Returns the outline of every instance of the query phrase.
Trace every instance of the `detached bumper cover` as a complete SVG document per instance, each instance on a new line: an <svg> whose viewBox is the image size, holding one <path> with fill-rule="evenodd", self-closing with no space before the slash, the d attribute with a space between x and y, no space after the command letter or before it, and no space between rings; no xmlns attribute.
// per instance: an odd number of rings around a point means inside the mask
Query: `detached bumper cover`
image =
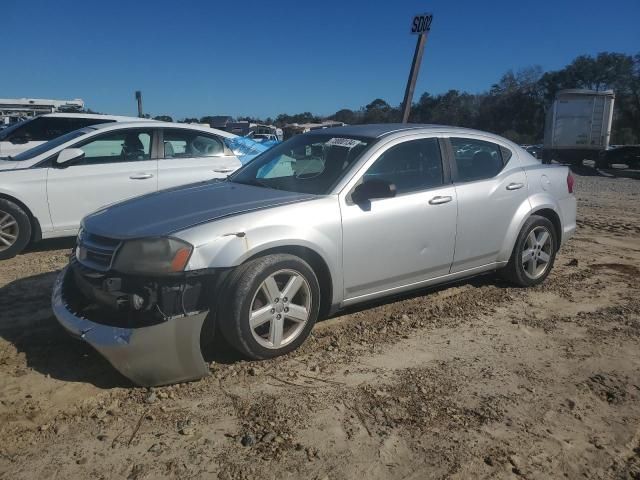
<svg viewBox="0 0 640 480"><path fill-rule="evenodd" d="M68 266L59 275L55 283L52 296L52 305L54 314L61 325L74 336L84 340L99 352L120 372L136 384L142 386L156 386L198 379L208 375L209 369L202 356L200 345L200 335L207 311L170 319L155 325L136 328L123 328L94 322L74 312L64 296L65 285L70 281L72 274Z"/></svg>

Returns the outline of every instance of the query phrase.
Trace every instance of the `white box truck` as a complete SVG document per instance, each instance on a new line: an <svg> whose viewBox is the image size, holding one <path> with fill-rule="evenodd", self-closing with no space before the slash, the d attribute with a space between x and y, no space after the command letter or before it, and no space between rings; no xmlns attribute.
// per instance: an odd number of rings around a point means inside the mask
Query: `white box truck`
<svg viewBox="0 0 640 480"><path fill-rule="evenodd" d="M599 156L608 148L610 139L615 95L612 90L600 91L581 89L560 90L546 115L544 138L543 162L550 163L552 159L562 163L581 164L584 159L597 160Z"/></svg>

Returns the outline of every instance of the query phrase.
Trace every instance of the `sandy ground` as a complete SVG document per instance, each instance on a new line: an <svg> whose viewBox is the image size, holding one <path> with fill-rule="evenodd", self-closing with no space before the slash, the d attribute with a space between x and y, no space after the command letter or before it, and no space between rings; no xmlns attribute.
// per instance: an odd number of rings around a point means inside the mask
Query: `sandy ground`
<svg viewBox="0 0 640 480"><path fill-rule="evenodd" d="M640 180L578 175L579 231L559 254L554 271L543 286L527 290L512 288L491 275L369 306L319 323L304 346L289 357L261 362L242 361L220 342L208 353L212 374L202 381L151 390L133 387L88 346L65 335L49 311L50 288L57 271L65 264L70 241L49 243L0 265L0 479L62 478L205 478L412 479L435 478L640 478Z"/></svg>

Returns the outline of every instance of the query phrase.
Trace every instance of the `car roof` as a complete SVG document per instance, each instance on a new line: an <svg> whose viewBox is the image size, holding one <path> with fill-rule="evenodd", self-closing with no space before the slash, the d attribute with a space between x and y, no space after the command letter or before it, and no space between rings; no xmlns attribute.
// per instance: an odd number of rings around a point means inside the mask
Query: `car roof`
<svg viewBox="0 0 640 480"><path fill-rule="evenodd" d="M52 118L76 118L93 119L97 119L110 120L118 122L125 122L148 121L152 120L147 119L129 116L106 115L104 114L78 113L51 113L42 115L43 117Z"/></svg>
<svg viewBox="0 0 640 480"><path fill-rule="evenodd" d="M103 131L111 130L115 130L129 127L146 128L144 127L155 128L178 128L204 132L205 133L212 133L222 137L231 138L235 138L237 135L224 131L207 127L185 123L169 122L165 122L146 119L137 119L139 120L129 122L125 121L114 123L105 123L93 125L86 128Z"/></svg>
<svg viewBox="0 0 640 480"><path fill-rule="evenodd" d="M312 130L306 134L321 133L335 135L348 135L375 138L380 138L395 133L419 130L426 133L434 133L441 132L466 134L470 133L495 136L496 135L486 132L460 127L431 124L412 124L391 123L387 124L377 124L347 125L339 127L335 127L319 130Z"/></svg>

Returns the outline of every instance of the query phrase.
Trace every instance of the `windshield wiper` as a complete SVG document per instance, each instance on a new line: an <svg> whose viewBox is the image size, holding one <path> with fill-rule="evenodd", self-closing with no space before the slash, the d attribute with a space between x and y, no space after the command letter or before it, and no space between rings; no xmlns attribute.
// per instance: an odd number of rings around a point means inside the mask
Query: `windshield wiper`
<svg viewBox="0 0 640 480"><path fill-rule="evenodd" d="M260 180L256 179L252 179L249 181L236 181L236 183L238 183L253 186L258 186L263 188L267 188L279 190L275 187L260 181Z"/></svg>

